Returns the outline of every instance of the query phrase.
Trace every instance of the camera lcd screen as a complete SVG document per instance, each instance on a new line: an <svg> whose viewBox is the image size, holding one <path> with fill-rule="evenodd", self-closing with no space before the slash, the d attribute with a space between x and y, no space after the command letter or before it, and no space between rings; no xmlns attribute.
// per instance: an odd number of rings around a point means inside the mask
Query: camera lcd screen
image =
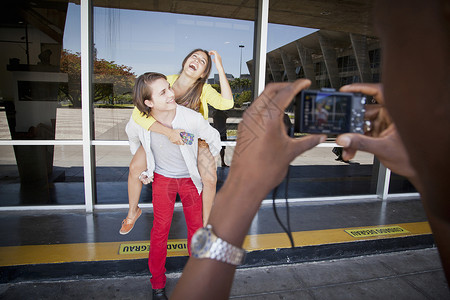
<svg viewBox="0 0 450 300"><path fill-rule="evenodd" d="M345 94L321 92L314 92L304 91L302 95L301 110L302 120L300 124L300 132L307 133L321 133L336 134L348 132L350 127L350 115L352 96L351 94Z"/></svg>

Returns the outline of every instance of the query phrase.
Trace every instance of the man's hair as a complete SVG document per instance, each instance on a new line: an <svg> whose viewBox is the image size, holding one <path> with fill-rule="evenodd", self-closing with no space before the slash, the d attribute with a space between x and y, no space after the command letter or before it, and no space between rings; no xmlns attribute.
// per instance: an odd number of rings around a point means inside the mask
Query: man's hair
<svg viewBox="0 0 450 300"><path fill-rule="evenodd" d="M205 53L207 57L207 62L205 70L202 75L187 92L186 94L176 99L176 102L181 105L185 106L194 110L198 112L200 105L200 97L202 92L203 86L206 82L209 76L211 70L212 64L211 56L209 54L207 50L199 49L194 49L185 57L182 63L182 68L180 72L180 75L188 58L192 56L195 52L200 51Z"/></svg>
<svg viewBox="0 0 450 300"><path fill-rule="evenodd" d="M150 115L150 107L146 106L144 103L145 100L151 100L152 93L151 84L155 81L159 79L168 79L165 75L158 73L152 72L148 72L139 76L136 80L133 90L133 103L139 110L144 116L149 117Z"/></svg>

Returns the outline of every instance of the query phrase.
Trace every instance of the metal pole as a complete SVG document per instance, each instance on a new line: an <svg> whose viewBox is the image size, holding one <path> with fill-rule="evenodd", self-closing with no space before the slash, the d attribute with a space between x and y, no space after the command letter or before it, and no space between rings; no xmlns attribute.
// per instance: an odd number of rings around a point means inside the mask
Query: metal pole
<svg viewBox="0 0 450 300"><path fill-rule="evenodd" d="M254 95L255 98L261 94L265 87L266 64L267 46L268 19L269 5L269 0L258 0L258 9L257 18L255 24L255 35L254 52L255 62L254 66L255 70Z"/></svg>
<svg viewBox="0 0 450 300"><path fill-rule="evenodd" d="M28 23L26 23L25 26L25 30L26 46L26 50L27 62L27 66L31 65L30 64L29 48L29 44L28 29Z"/></svg>
<svg viewBox="0 0 450 300"><path fill-rule="evenodd" d="M93 63L93 19L92 15L93 9L93 0L82 0L81 3L81 86L82 108L82 121L83 143L84 184L86 212L93 212L93 207L96 197L95 174L95 154L94 147L91 142L94 138L93 129L92 85Z"/></svg>
<svg viewBox="0 0 450 300"><path fill-rule="evenodd" d="M241 48L240 61L240 68L239 79L241 78L241 74L242 60L242 51L245 46L243 45L239 45L240 50Z"/></svg>
<svg viewBox="0 0 450 300"><path fill-rule="evenodd" d="M388 195L390 180L391 170L387 168L382 164L380 163L378 175L377 185L377 189L376 191L378 198L383 199L381 200L386 200Z"/></svg>

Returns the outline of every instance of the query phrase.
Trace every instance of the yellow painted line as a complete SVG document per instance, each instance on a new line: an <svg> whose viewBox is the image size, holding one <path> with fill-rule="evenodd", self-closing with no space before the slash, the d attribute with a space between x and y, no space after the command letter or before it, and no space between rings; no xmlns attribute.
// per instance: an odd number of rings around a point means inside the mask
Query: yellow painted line
<svg viewBox="0 0 450 300"><path fill-rule="evenodd" d="M75 262L96 261L119 260L128 260L133 259L148 258L148 252L139 252L122 255L119 253L121 245L126 242L104 242L102 243L87 243L65 244L41 245L28 245L22 246L0 247L0 266L11 266L16 265L39 264ZM168 251L168 257L175 256L188 256L187 250L178 251ZM170 242L175 243L183 242L186 243L186 239L180 239L178 240L170 240ZM149 244L149 241L136 241L131 244Z"/></svg>
<svg viewBox="0 0 450 300"><path fill-rule="evenodd" d="M76 262L96 261L119 260L144 259L148 257L148 247L149 241L139 241L123 242L86 243L43 245L30 245L20 246L0 247L0 266L8 266L34 264L42 264ZM293 237L295 242L295 246L307 246L338 243L385 238L392 238L417 235L431 234L431 230L427 221L414 223L393 224L380 226L369 226L354 228L345 228L298 232L293 232ZM277 233L271 234L248 235L245 240L243 247L249 251L285 248L290 248L290 242L285 233ZM366 235L359 237L353 237L346 231L367 230L372 230L386 227L386 228L395 226L400 227L405 230L397 234L390 233L385 235ZM185 238L184 239L169 240L170 249L168 249L168 256L187 256L187 249L183 248L186 242Z"/></svg>
<svg viewBox="0 0 450 300"><path fill-rule="evenodd" d="M431 234L431 229L428 222L418 222L414 223L392 224L384 226L401 226L406 232L395 234L371 236L366 236L358 238L354 238L345 231L348 230L373 228L378 228L383 226L369 226L353 228L345 228L322 230L312 231L294 232L292 233L295 245L296 247L349 242L386 238L393 238L406 236ZM248 251L262 250L269 249L287 248L291 247L289 239L285 233L278 233L274 234L250 235L246 237L243 247Z"/></svg>

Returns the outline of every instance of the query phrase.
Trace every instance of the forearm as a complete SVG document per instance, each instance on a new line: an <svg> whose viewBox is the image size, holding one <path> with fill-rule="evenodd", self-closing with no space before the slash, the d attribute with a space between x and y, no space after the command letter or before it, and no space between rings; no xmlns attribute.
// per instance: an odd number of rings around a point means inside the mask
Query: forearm
<svg viewBox="0 0 450 300"><path fill-rule="evenodd" d="M199 118L199 122L198 127L199 129L199 133L198 137L204 140L208 143L210 151L213 156L217 156L220 152L221 146L220 135L218 131L209 124L209 122L202 118Z"/></svg>
<svg viewBox="0 0 450 300"><path fill-rule="evenodd" d="M150 131L164 135L168 137L172 132L173 129L170 128L163 125L157 121L151 125L149 129Z"/></svg>
<svg viewBox="0 0 450 300"><path fill-rule="evenodd" d="M424 190L423 184L422 183L418 177L419 176L415 176L411 177L407 177L407 178L410 182L416 189L420 194L423 194Z"/></svg>
<svg viewBox="0 0 450 300"><path fill-rule="evenodd" d="M229 299L229 296L235 272L235 267L221 262L210 259L205 259L201 260L190 257L174 290L170 297L171 300L182 299L182 300L199 299L214 299L218 300L223 299Z"/></svg>
<svg viewBox="0 0 450 300"><path fill-rule="evenodd" d="M230 85L227 78L223 67L221 66L222 67L217 67L219 76L219 80L221 92L221 96L225 99L232 99L232 93Z"/></svg>
<svg viewBox="0 0 450 300"><path fill-rule="evenodd" d="M436 244L439 252L442 264L449 286L450 286L450 219L448 216L449 209L448 198L445 196L439 198L439 195L434 194L430 195L426 195L422 196L422 202L424 206L433 235Z"/></svg>
<svg viewBox="0 0 450 300"><path fill-rule="evenodd" d="M180 135L180 133L184 131L183 129L173 129L164 125L161 123L157 121L156 121L147 129L150 131L161 134L167 137L171 143L178 145L183 145L184 143Z"/></svg>

